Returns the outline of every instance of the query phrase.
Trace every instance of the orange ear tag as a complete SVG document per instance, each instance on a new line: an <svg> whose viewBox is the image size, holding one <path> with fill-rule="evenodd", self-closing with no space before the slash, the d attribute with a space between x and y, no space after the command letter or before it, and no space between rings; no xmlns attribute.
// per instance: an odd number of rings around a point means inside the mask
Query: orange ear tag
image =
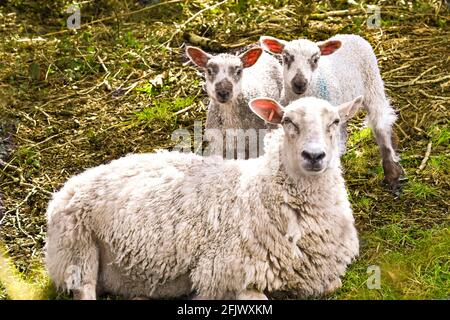
<svg viewBox="0 0 450 320"><path fill-rule="evenodd" d="M269 115L268 120L271 121L272 121L273 117L275 113L273 109L272 109Z"/></svg>

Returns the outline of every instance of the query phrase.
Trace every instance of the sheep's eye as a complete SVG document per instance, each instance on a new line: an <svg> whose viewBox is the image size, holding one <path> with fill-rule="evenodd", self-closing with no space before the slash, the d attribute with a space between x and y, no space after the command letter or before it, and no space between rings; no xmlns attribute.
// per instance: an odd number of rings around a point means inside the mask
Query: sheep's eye
<svg viewBox="0 0 450 320"><path fill-rule="evenodd" d="M294 124L290 118L283 118L282 122L281 122L283 126L284 126L289 130L293 130L298 133L299 131L299 130L296 124Z"/></svg>
<svg viewBox="0 0 450 320"><path fill-rule="evenodd" d="M239 76L241 76L242 73L242 69L237 69L236 71L236 75Z"/></svg>
<svg viewBox="0 0 450 320"><path fill-rule="evenodd" d="M207 70L206 70L208 75L210 76L214 73L213 72L212 68L207 68Z"/></svg>
<svg viewBox="0 0 450 320"><path fill-rule="evenodd" d="M339 121L341 120L337 119L333 121L332 124L332 125L336 126L341 122Z"/></svg>
<svg viewBox="0 0 450 320"><path fill-rule="evenodd" d="M314 57L312 61L315 66L318 62L319 58L320 57L315 56L317 57Z"/></svg>

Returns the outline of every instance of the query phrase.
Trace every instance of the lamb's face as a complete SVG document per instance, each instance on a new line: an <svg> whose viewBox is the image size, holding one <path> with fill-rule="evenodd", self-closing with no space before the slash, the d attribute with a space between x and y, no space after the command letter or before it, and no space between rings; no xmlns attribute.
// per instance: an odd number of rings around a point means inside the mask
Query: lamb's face
<svg viewBox="0 0 450 320"><path fill-rule="evenodd" d="M301 39L288 42L270 37L261 37L260 42L262 47L268 51L275 54L281 54L283 59L283 74L285 90L290 93L298 95L299 97L305 93L312 81L314 74L318 68L320 57L324 55L328 55L334 52L341 46L341 42L337 40L330 40L323 42L315 43L306 39Z"/></svg>
<svg viewBox="0 0 450 320"><path fill-rule="evenodd" d="M362 104L362 96L334 108L328 101L312 97L302 98L296 100L284 108L275 101L267 98L261 98L253 99L249 104L252 111L267 122L277 124L281 124L285 133L283 145L283 162L291 176L295 176L316 175L324 172L329 168L334 168L339 164L338 141L338 126L341 121L346 121L352 117Z"/></svg>
<svg viewBox="0 0 450 320"><path fill-rule="evenodd" d="M291 169L302 174L318 174L322 173L335 162L339 156L337 147L338 129L340 118L338 111L326 101L313 98L304 98L296 101L286 108L281 123L285 132L285 149L286 154L285 159Z"/></svg>
<svg viewBox="0 0 450 320"><path fill-rule="evenodd" d="M302 39L288 42L285 46L282 52L283 64L283 76L286 89L298 95L302 95L307 89L312 80L313 74L317 68L320 56L320 49L316 44L308 40Z"/></svg>
<svg viewBox="0 0 450 320"><path fill-rule="evenodd" d="M213 57L209 60L205 68L206 86L206 90L210 98L219 103L224 104L236 98L241 92L241 84L243 69L244 69L243 64L239 57L226 54L223 54Z"/></svg>
<svg viewBox="0 0 450 320"><path fill-rule="evenodd" d="M187 47L186 52L189 58L198 66L204 69L206 81L206 90L210 98L217 103L222 104L226 104L236 99L241 92L241 82L244 69L250 67L256 63L262 53L262 48L256 47L251 49L238 56L227 54L220 54L215 56L208 54L197 48L191 47Z"/></svg>

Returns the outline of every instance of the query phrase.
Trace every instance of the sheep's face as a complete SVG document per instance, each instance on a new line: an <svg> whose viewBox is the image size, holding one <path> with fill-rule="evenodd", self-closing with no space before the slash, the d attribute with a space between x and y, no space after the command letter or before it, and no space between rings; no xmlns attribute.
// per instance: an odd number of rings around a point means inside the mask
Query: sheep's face
<svg viewBox="0 0 450 320"><path fill-rule="evenodd" d="M304 94L311 83L313 76L319 65L320 56L330 54L337 50L340 46L341 42L337 40L330 40L323 42L315 43L309 40L303 39L296 40L289 42L270 37L261 37L260 42L262 47L268 51L275 54L281 54L283 62L283 74L285 90L300 96Z"/></svg>
<svg viewBox="0 0 450 320"><path fill-rule="evenodd" d="M241 82L244 69L249 67L256 63L262 52L261 47L253 48L238 56L227 54L221 54L214 56L208 54L197 48L188 47L186 51L190 59L198 66L204 69L206 81L206 90L209 97L217 103L222 104L226 104L236 99L241 92Z"/></svg>
<svg viewBox="0 0 450 320"><path fill-rule="evenodd" d="M288 166L296 172L300 172L303 174L318 174L324 172L329 166L334 158L338 157L337 147L338 127L340 119L337 109L332 107L329 103L323 100L305 98L297 101L287 107L281 122L285 132L285 147L286 155L285 160Z"/></svg>
<svg viewBox="0 0 450 320"><path fill-rule="evenodd" d="M338 129L340 121L346 121L357 112L362 102L362 96L350 102L346 103L334 108L330 103L324 100L312 97L298 99L285 108L281 106L276 102L270 99L264 98L255 99L250 102L250 107L255 113L268 122L281 124L285 133L283 152L283 161L290 175L299 176L320 174L331 167L335 167L339 164L338 141Z"/></svg>

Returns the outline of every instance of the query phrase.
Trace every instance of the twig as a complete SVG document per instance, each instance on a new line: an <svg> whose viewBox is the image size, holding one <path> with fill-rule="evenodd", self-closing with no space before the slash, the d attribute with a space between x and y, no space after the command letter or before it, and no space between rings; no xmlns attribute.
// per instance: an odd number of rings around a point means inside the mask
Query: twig
<svg viewBox="0 0 450 320"><path fill-rule="evenodd" d="M83 28L87 26L91 26L91 25L110 20L115 19L119 17L123 17L131 15L152 9L159 6L181 2L184 0L172 0L170 1L164 2L160 2L146 7L141 9L116 15L92 21L92 22L84 24L81 27ZM66 30L62 30L45 34L42 36L45 37L69 32L73 29L64 29Z"/></svg>
<svg viewBox="0 0 450 320"><path fill-rule="evenodd" d="M36 187L33 187L32 189L22 201L13 208L3 213L3 216L1 220L0 221L0 226L1 226L4 220L8 214L14 211L18 212L17 211L23 204L27 202L30 196L34 195L36 191Z"/></svg>
<svg viewBox="0 0 450 320"><path fill-rule="evenodd" d="M450 97L440 96L433 95L427 94L424 90L420 89L417 91L426 97L433 99L441 99L447 101L449 101L450 99Z"/></svg>
<svg viewBox="0 0 450 320"><path fill-rule="evenodd" d="M438 78L427 80L419 81L415 82L418 84L422 84L437 83L447 79L450 79L450 75L448 75Z"/></svg>
<svg viewBox="0 0 450 320"><path fill-rule="evenodd" d="M418 169L418 171L422 171L425 167L430 155L432 146L432 141L430 141L427 146L427 149L424 157Z"/></svg>
<svg viewBox="0 0 450 320"><path fill-rule="evenodd" d="M103 60L99 54L97 57L103 69L106 73L109 73L109 71L107 67L105 65Z"/></svg>
<svg viewBox="0 0 450 320"><path fill-rule="evenodd" d="M429 80L419 81L418 80L424 76L424 75L437 67L438 66L432 66L423 72L417 77L413 79L413 80L398 84L391 84L393 83L386 84L390 87L400 88L401 87L410 86L416 84L431 83L435 83L433 82L429 82L432 81L438 82L444 80L447 76L440 79Z"/></svg>
<svg viewBox="0 0 450 320"><path fill-rule="evenodd" d="M171 36L168 40L159 46L158 49L163 46L170 44L174 37L182 31L185 26L197 17L202 14L206 11L211 10L223 4L229 0L223 0L223 1L207 7L199 11L192 16L188 19L181 25L179 27Z"/></svg>

